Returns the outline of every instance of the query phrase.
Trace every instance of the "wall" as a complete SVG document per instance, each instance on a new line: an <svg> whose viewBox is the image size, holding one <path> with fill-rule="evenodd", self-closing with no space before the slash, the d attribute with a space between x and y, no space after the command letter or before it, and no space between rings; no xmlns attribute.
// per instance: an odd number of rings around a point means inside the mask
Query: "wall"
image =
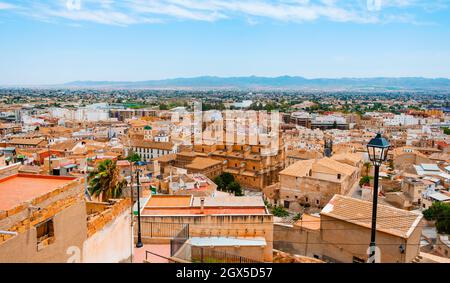
<svg viewBox="0 0 450 283"><path fill-rule="evenodd" d="M71 255L68 251L69 247L81 248L86 237L86 218L85 205L83 200L78 200L69 207L57 213L53 216L54 226L54 242L45 247L39 251L37 249L36 227L32 226L27 230L11 238L0 244L0 262L22 262L24 263L67 262Z"/></svg>
<svg viewBox="0 0 450 283"><path fill-rule="evenodd" d="M322 239L325 243L323 249L323 255L338 262L352 263L353 255L367 261L367 251L370 241L370 228L367 228L347 222L338 220L324 215L321 215L321 221ZM376 242L381 251L381 262L384 263L410 262L418 255L421 231L423 230L420 222L408 240L402 238L397 236L377 231L376 238ZM399 248L403 244L406 248L406 252L402 254Z"/></svg>
<svg viewBox="0 0 450 283"><path fill-rule="evenodd" d="M280 175L280 201L291 201L293 206L288 208L294 211L298 211L300 208L299 204L309 203L313 207L324 207L334 195L341 193L341 184L337 182L333 182L307 177L296 177L284 175Z"/></svg>
<svg viewBox="0 0 450 283"><path fill-rule="evenodd" d="M131 217L130 212L127 208L119 215L101 229L87 239L83 245L82 262L87 263L115 263L127 260L131 257L133 242L131 227Z"/></svg>
<svg viewBox="0 0 450 283"><path fill-rule="evenodd" d="M21 165L21 163L17 163L13 164L0 168L0 178L2 178L16 174L18 174L19 168Z"/></svg>
<svg viewBox="0 0 450 283"><path fill-rule="evenodd" d="M322 253L323 253L322 248L323 247L321 239L320 230L311 230L305 229L297 226L282 224L274 224L274 236L273 234L274 241L273 248L281 251L296 255L301 255L311 257L321 257Z"/></svg>

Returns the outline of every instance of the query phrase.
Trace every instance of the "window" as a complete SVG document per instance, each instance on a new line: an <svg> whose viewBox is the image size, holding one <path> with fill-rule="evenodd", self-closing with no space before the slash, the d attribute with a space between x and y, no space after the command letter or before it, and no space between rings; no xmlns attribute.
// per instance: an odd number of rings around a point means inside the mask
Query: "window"
<svg viewBox="0 0 450 283"><path fill-rule="evenodd" d="M341 178L341 174L337 174L337 179L340 180Z"/></svg>
<svg viewBox="0 0 450 283"><path fill-rule="evenodd" d="M318 200L316 200L316 205L319 205L320 203L320 201Z"/></svg>
<svg viewBox="0 0 450 283"><path fill-rule="evenodd" d="M288 201L284 201L284 208L288 209L289 207L290 202Z"/></svg>
<svg viewBox="0 0 450 283"><path fill-rule="evenodd" d="M305 202L308 202L308 197L305 197Z"/></svg>
<svg viewBox="0 0 450 283"><path fill-rule="evenodd" d="M53 219L50 219L46 221L39 224L35 226L36 230L37 243L37 247L38 251L42 249L50 244L54 242L54 230Z"/></svg>

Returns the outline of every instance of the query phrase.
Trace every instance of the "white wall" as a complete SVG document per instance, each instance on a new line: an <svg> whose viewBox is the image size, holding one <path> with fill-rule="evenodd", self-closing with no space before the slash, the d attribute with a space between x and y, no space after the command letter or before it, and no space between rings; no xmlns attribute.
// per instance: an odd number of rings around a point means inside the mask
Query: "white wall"
<svg viewBox="0 0 450 283"><path fill-rule="evenodd" d="M83 251L82 262L87 263L115 263L123 261L131 257L133 242L131 227L130 209L126 209L125 211L108 224L101 230L96 233L86 240L83 245Z"/></svg>

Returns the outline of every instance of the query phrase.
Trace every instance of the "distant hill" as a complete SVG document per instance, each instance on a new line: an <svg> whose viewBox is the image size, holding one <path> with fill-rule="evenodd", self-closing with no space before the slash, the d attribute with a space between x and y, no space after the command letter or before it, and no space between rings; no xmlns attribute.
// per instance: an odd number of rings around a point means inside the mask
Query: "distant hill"
<svg viewBox="0 0 450 283"><path fill-rule="evenodd" d="M202 77L184 78L179 78L159 80L152 80L131 82L125 81L121 82L117 81L75 81L64 84L65 87L96 88L199 88L296 88L329 88L333 87L348 88L356 88L421 89L450 89L450 79L442 78L433 79L418 77L411 77L391 78L387 77L371 78L342 78L334 79L326 78L308 79L303 77L295 76L263 77L254 76L242 77L228 77L200 76Z"/></svg>

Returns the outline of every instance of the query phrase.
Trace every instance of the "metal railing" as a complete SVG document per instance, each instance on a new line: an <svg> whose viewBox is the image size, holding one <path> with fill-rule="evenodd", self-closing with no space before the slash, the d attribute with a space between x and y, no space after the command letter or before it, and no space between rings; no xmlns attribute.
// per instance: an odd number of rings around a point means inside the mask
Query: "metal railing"
<svg viewBox="0 0 450 283"><path fill-rule="evenodd" d="M162 258L166 260L170 263L171 262L177 262L172 259L168 257L161 255L148 251L146 251L145 256L145 260L146 262L150 262L149 259L149 255L151 255Z"/></svg>
<svg viewBox="0 0 450 283"><path fill-rule="evenodd" d="M174 238L170 240L170 255L173 256L177 253L180 249L185 244L189 237L189 226L187 223L186 225Z"/></svg>

